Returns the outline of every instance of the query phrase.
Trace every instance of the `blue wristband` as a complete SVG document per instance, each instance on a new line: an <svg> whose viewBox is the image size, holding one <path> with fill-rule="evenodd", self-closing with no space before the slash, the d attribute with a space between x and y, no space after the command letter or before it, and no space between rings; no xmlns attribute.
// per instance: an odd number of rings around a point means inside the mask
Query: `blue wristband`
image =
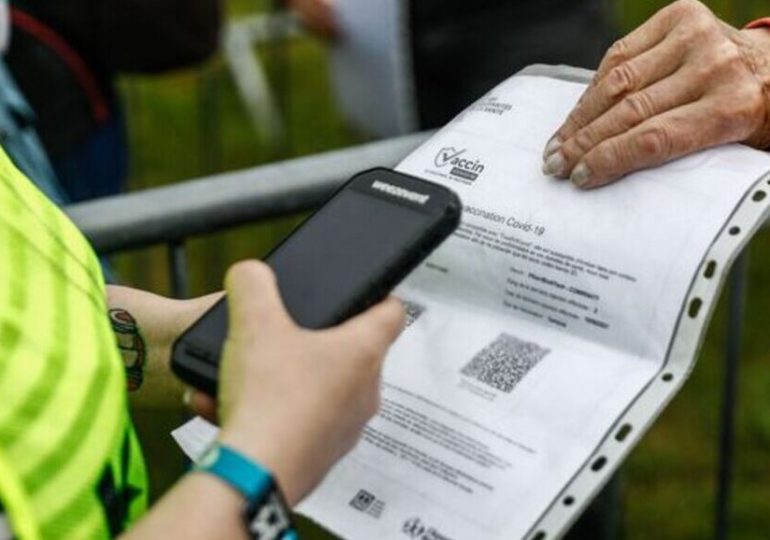
<svg viewBox="0 0 770 540"><path fill-rule="evenodd" d="M196 469L207 472L219 477L238 491L248 500L252 500L256 497L267 494L274 485L274 481L271 473L256 463L231 448L217 443L208 449L196 467Z"/></svg>
<svg viewBox="0 0 770 540"><path fill-rule="evenodd" d="M266 469L235 450L216 442L204 455L196 466L195 470L215 475L242 494L246 501L244 508L244 518L246 529L253 540L297 540L298 536L292 524L289 512L271 473Z"/></svg>

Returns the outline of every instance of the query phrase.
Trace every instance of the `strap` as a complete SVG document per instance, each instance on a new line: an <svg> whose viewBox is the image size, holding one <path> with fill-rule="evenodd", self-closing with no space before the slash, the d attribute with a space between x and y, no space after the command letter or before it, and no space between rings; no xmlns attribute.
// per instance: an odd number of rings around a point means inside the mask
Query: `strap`
<svg viewBox="0 0 770 540"><path fill-rule="evenodd" d="M217 442L206 453L194 469L215 475L235 489L245 497L244 518L246 529L252 540L298 540L297 533L293 526L290 515L279 489L270 472L239 452Z"/></svg>
<svg viewBox="0 0 770 540"><path fill-rule="evenodd" d="M238 452L226 446L217 443L208 451L197 465L196 470L210 473L217 476L237 490L248 500L252 500L258 497L267 495L275 485L272 475L267 470Z"/></svg>

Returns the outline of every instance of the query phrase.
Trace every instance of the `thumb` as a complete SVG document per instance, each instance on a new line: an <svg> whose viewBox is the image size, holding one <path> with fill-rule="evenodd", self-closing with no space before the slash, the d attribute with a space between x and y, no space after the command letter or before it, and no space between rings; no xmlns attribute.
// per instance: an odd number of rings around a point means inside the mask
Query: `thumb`
<svg viewBox="0 0 770 540"><path fill-rule="evenodd" d="M392 296L384 301L337 327L336 331L344 333L354 342L363 343L380 357L383 357L390 346L398 337L404 329L405 321L405 313L402 303L396 298Z"/></svg>
<svg viewBox="0 0 770 540"><path fill-rule="evenodd" d="M285 309L277 287L277 282L273 271L264 263L254 260L238 262L228 270L225 280L229 317L229 332L231 337L236 337L251 333L256 328L262 328L266 326L285 323L291 320Z"/></svg>

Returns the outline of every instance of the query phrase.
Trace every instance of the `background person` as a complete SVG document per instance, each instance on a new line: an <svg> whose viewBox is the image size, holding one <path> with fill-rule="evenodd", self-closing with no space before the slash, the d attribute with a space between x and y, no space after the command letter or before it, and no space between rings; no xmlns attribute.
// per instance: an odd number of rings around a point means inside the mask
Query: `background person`
<svg viewBox="0 0 770 540"><path fill-rule="evenodd" d="M81 0L9 0L13 28L6 63L35 114L34 124L64 191L72 202L117 194L125 188L128 172L128 144L123 112L115 87L116 73L153 73L192 66L208 58L218 47L221 18L221 0L103 0L96 2Z"/></svg>
<svg viewBox="0 0 770 540"><path fill-rule="evenodd" d="M0 1L0 143L18 168L24 172L49 198L58 204L65 204L67 198L58 181L34 128L35 116L5 65L4 58L10 39L9 8L7 2Z"/></svg>
<svg viewBox="0 0 770 540"><path fill-rule="evenodd" d="M412 0L405 3L407 19L404 35L410 37L406 47L410 52L419 129L436 128L448 122L457 114L501 81L525 66L535 63L567 64L593 68L613 38L612 27L603 0L589 0L578 2L567 0L542 0L535 2L504 0ZM335 0L287 0L288 5L298 12L307 25L322 36L344 39L335 16ZM364 5L385 0L359 0ZM559 39L543 39L554 34Z"/></svg>

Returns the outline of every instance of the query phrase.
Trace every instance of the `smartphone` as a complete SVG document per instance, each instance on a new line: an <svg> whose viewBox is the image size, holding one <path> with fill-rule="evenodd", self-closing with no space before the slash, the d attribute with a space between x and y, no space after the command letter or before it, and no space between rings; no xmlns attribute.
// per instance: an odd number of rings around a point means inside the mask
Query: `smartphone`
<svg viewBox="0 0 770 540"><path fill-rule="evenodd" d="M363 311L380 301L459 226L462 209L458 196L450 189L424 180L383 168L377 168L358 174L342 186L322 207L299 226L267 256L265 261L275 272L279 291L288 312L298 325L312 330L333 326ZM183 381L211 395L216 395L218 366L222 347L228 331L227 299L222 299L177 339L172 350L171 368Z"/></svg>

